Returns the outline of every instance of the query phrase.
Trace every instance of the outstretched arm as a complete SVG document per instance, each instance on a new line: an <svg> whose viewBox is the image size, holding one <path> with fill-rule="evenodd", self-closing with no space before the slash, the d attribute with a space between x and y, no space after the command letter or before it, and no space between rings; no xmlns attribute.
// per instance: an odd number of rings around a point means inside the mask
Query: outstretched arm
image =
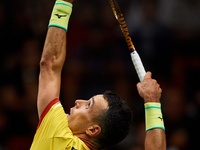
<svg viewBox="0 0 200 150"><path fill-rule="evenodd" d="M145 112L146 122L145 120L146 125L146 129L145 146L145 150L166 150L166 140L164 128L163 124L163 120L160 105L160 99L162 90L161 90L160 86L157 82L157 81L151 78L151 73L149 72L147 72L142 83L138 83L137 86L138 91L140 96L144 99L145 107ZM149 112L146 111L150 111L150 115Z"/></svg>
<svg viewBox="0 0 200 150"><path fill-rule="evenodd" d="M55 26L55 24L51 25L53 26L49 26L45 42L41 59L40 64L39 86L39 88L37 102L38 112L39 118L45 108L53 99L58 98L59 98L60 93L61 77L61 72L65 61L66 53L66 40L67 36L66 34L66 30L58 26ZM59 3L63 1L59 0ZM73 0L69 0L70 3ZM52 15L54 15L53 12ZM59 16L58 19L60 19ZM69 15L70 16L71 12Z"/></svg>

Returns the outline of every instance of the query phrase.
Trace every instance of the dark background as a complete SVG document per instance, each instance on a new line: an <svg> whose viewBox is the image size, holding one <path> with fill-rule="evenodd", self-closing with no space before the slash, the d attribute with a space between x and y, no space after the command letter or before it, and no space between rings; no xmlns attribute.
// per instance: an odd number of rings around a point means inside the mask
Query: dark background
<svg viewBox="0 0 200 150"><path fill-rule="evenodd" d="M199 75L200 71L200 0L118 0L126 21L133 41L147 71L151 71L163 90L161 101L165 124L168 150L184 150L199 149L198 144L200 107L200 79ZM112 90L121 96L129 105L132 109L134 113L133 127L127 138L118 145L107 149L124 150L143 150L145 133L144 124L144 110L143 101L139 96L137 92L136 85L139 80L132 64L128 49L117 22L115 19L109 4L108 0L75 0L68 30L68 46L66 62L64 66L62 77L61 101L67 112L70 107L74 106L74 101L79 98L88 99L95 94L99 94L107 90ZM37 95L39 67L39 63L49 20L54 0L14 0L4 1L0 0L0 69L0 150L25 150L29 149L37 126L38 120L36 103Z"/></svg>

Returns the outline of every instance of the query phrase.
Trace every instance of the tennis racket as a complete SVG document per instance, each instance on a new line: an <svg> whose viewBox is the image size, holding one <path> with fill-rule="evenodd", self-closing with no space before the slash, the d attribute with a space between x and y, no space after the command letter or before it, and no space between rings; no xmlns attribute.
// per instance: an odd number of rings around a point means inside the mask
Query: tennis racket
<svg viewBox="0 0 200 150"><path fill-rule="evenodd" d="M136 50L134 46L128 30L125 20L122 13L121 12L118 2L115 0L109 0L111 7L115 17L116 18L118 22L125 39L129 49L132 60L133 63L138 76L140 80L140 82L142 82L146 73L146 72L143 65L139 55Z"/></svg>

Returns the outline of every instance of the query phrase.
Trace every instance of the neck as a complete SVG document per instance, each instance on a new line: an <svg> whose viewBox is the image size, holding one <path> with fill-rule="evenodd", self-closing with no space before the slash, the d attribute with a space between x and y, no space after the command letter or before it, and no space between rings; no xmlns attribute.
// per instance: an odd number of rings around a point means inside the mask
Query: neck
<svg viewBox="0 0 200 150"><path fill-rule="evenodd" d="M73 135L76 136L82 140L89 148L91 150L98 150L99 145L91 139L92 138L84 134L80 134L78 135Z"/></svg>

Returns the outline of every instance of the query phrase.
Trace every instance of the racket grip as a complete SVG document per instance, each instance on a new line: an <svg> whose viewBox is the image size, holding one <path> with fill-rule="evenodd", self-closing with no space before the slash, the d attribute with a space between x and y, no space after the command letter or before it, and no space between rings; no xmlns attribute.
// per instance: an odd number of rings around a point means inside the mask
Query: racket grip
<svg viewBox="0 0 200 150"><path fill-rule="evenodd" d="M132 60L133 63L137 73L140 80L140 82L142 82L146 73L146 72L143 65L139 55L135 49L134 51L133 51L130 53Z"/></svg>

